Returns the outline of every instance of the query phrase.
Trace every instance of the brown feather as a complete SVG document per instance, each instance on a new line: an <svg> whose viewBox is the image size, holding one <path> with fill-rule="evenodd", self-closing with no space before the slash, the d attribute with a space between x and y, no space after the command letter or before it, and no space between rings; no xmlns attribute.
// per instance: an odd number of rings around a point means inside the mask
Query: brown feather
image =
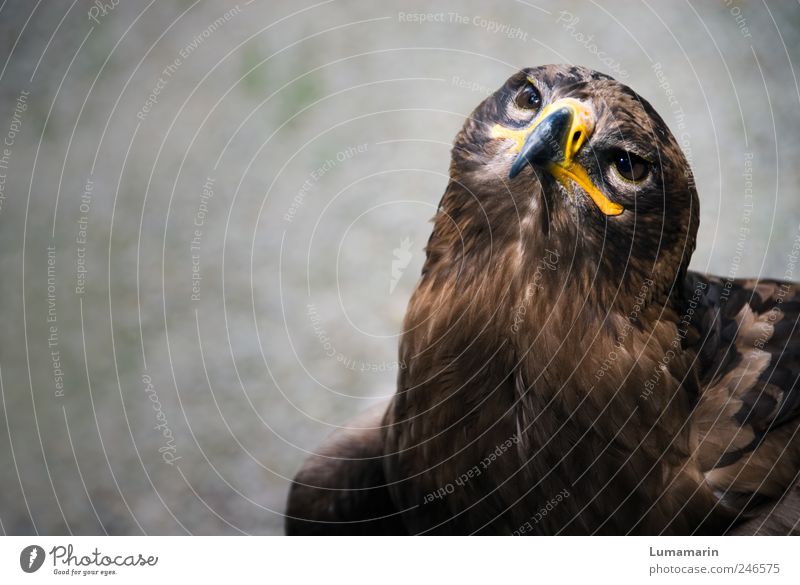
<svg viewBox="0 0 800 585"><path fill-rule="evenodd" d="M581 67L555 65L523 70L475 109L454 141L449 183L437 211L420 282L408 306L400 348L399 387L385 414L383 432L335 444L328 453L349 453L362 449L381 461L381 466L337 465L322 483L377 487L378 508L399 513L390 529L415 534L531 533L548 534L722 534L790 489L800 465L800 391L795 387L800 371L800 297L797 286L780 282L724 281L687 271L698 227L698 200L689 164L662 119L643 98L609 77ZM537 113L515 107L514 95L534 82L543 104L566 98L586 104L594 117L593 134L574 159L604 196L625 211L607 217L586 193L558 182L545 168L532 164L511 181L508 177L513 160L508 141L494 137L492 127L525 128ZM291 509L313 523L314 518L364 519L376 500L353 498L341 509L329 493L318 505L297 496ZM613 159L622 150L649 162L649 173L637 184L614 175ZM299 478L318 478L331 464L316 460ZM783 505L790 511L800 509L788 497Z"/></svg>

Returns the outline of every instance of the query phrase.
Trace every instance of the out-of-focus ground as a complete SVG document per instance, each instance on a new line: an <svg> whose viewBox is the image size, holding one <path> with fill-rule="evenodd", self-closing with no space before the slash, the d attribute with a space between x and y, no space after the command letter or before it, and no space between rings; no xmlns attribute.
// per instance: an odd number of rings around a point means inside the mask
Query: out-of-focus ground
<svg viewBox="0 0 800 585"><path fill-rule="evenodd" d="M0 210L0 366L2 397L0 424L0 521L4 533L280 533L288 481L308 451L335 427L394 389L397 341L404 310L420 269L431 218L446 183L451 140L474 105L520 67L553 62L578 63L607 72L632 86L660 111L690 156L701 195L701 232L692 267L725 275L800 278L787 272L793 244L800 234L798 76L800 11L794 3L678 2L305 2L122 2L111 4L9 1L0 10L0 141Z"/></svg>

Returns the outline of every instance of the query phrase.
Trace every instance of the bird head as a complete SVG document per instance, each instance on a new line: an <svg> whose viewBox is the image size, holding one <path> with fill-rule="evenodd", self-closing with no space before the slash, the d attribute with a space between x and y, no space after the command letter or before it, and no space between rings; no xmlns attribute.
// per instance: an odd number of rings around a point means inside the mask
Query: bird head
<svg viewBox="0 0 800 585"><path fill-rule="evenodd" d="M503 86L483 101L467 119L453 147L450 185L440 207L450 222L461 223L460 237L470 230L488 234L496 251L513 241L520 252L520 262L534 266L546 251L556 251L565 261L563 268L612 293L625 289L638 290L647 280L666 291L685 270L694 247L698 221L698 200L689 164L666 124L647 101L623 84L606 75L578 66L551 65L525 69L509 78Z"/></svg>

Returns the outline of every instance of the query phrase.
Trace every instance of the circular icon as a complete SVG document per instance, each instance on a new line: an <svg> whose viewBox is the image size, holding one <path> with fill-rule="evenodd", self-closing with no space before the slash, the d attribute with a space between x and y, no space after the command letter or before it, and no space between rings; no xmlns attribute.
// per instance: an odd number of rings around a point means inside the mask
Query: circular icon
<svg viewBox="0 0 800 585"><path fill-rule="evenodd" d="M45 552L43 548L37 545L29 545L23 549L20 555L20 565L23 571L27 573L32 573L38 570L44 562L45 558Z"/></svg>

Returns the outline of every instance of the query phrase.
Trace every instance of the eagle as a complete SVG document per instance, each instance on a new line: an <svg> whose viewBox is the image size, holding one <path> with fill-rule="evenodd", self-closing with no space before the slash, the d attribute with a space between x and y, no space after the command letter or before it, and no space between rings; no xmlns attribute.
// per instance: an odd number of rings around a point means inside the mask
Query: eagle
<svg viewBox="0 0 800 585"><path fill-rule="evenodd" d="M632 534L663 535L793 532L800 523L800 387L800 287L791 282L718 278L688 270L699 225L699 202L691 167L663 119L644 98L612 77L580 66L552 65L522 69L472 111L454 141L448 184L435 215L421 276L408 306L400 344L396 395L337 431L303 464L290 489L286 512L287 534Z"/></svg>

